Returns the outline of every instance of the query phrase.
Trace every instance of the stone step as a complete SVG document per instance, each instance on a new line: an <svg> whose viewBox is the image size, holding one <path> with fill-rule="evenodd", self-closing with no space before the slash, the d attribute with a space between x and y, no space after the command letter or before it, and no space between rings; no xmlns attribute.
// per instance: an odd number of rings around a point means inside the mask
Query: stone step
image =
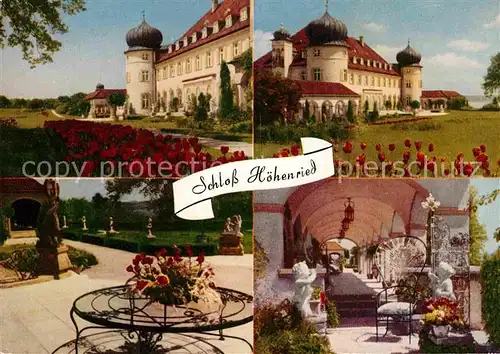
<svg viewBox="0 0 500 354"><path fill-rule="evenodd" d="M374 317L375 315L375 306L371 308L353 308L347 309L337 308L337 312L340 316L341 318L345 318L366 317Z"/></svg>
<svg viewBox="0 0 500 354"><path fill-rule="evenodd" d="M18 231L11 231L10 233L10 237L15 239L20 238L30 238L37 237L36 232L35 230L22 230Z"/></svg>
<svg viewBox="0 0 500 354"><path fill-rule="evenodd" d="M354 301L350 302L343 301L339 302L335 301L337 309L345 309L366 308L375 308L376 306L376 302L372 301L368 301L358 302Z"/></svg>
<svg viewBox="0 0 500 354"><path fill-rule="evenodd" d="M32 237L28 238L11 238L7 239L4 243L4 245L9 245L28 244L36 244L39 239L36 237Z"/></svg>

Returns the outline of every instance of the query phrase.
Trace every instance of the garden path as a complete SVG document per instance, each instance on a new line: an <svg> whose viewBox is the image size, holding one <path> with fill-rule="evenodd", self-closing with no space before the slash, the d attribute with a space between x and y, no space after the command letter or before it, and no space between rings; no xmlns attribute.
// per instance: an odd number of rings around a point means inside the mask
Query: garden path
<svg viewBox="0 0 500 354"><path fill-rule="evenodd" d="M51 110L51 113L56 116L60 118L62 118L65 116L58 114L55 110Z"/></svg>
<svg viewBox="0 0 500 354"><path fill-rule="evenodd" d="M230 152L239 151L243 151L247 157L253 157L253 144L248 143L244 142L231 141L219 140L211 138L207 138L199 136L199 143L204 146L218 150L222 146L228 146ZM188 138L188 136L180 134L169 134L175 137L184 138Z"/></svg>
<svg viewBox="0 0 500 354"><path fill-rule="evenodd" d="M40 354L51 353L64 343L75 339L74 327L69 316L69 312L73 302L78 296L95 289L123 284L127 277L125 267L132 261L133 253L72 241L64 240L66 244L93 252L100 261L98 265L78 275L74 273L67 277L42 283L0 290L0 352L7 353L17 353ZM225 286L252 294L253 260L252 254L239 257L225 256L206 257L207 261L214 265L217 273L216 279L219 286ZM214 343L227 353L250 353L249 347L242 342L227 340L228 341ZM251 342L253 335L253 323L248 324L225 331L227 335L242 337ZM83 322L78 321L80 326Z"/></svg>

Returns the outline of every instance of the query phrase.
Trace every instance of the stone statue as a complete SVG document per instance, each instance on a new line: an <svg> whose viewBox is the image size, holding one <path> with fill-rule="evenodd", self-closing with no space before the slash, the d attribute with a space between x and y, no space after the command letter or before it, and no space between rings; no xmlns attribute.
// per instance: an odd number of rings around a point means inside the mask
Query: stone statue
<svg viewBox="0 0 500 354"><path fill-rule="evenodd" d="M63 229L64 229L68 228L67 224L67 220L65 215L63 215Z"/></svg>
<svg viewBox="0 0 500 354"><path fill-rule="evenodd" d="M223 233L229 233L237 235L241 234L240 233L241 228L242 224L242 219L240 215L235 215L230 218L227 218L226 223L225 222Z"/></svg>
<svg viewBox="0 0 500 354"><path fill-rule="evenodd" d="M118 233L114 230L114 224L113 217L110 217L109 219L110 221L110 225L109 223L110 230L107 232L110 234Z"/></svg>
<svg viewBox="0 0 500 354"><path fill-rule="evenodd" d="M82 227L82 231L88 231L87 224L86 226L87 219L86 221L86 216L83 216L81 220L83 225Z"/></svg>
<svg viewBox="0 0 500 354"><path fill-rule="evenodd" d="M328 265L332 274L340 274L341 272L340 264L341 260L341 256L335 253L331 253L329 256L329 263Z"/></svg>
<svg viewBox="0 0 500 354"><path fill-rule="evenodd" d="M156 238L156 236L152 234L152 218L150 217L149 216L147 228L148 230L148 234L145 236L148 238L152 238L152 239Z"/></svg>
<svg viewBox="0 0 500 354"><path fill-rule="evenodd" d="M305 319L313 316L313 314L309 303L313 290L311 285L315 280L317 275L315 269L310 269L305 261L294 264L292 271L295 282L295 290L293 298L293 302L297 307L300 312Z"/></svg>
<svg viewBox="0 0 500 354"><path fill-rule="evenodd" d="M59 201L58 197L50 200L42 206L41 211L40 209L39 219L37 223L38 227L38 236L39 240L37 243L37 247L44 248L57 248L59 242L58 239L61 233L58 214Z"/></svg>
<svg viewBox="0 0 500 354"><path fill-rule="evenodd" d="M453 286L451 278L455 273L455 271L452 266L445 262L440 262L437 270L436 274L429 272L428 276L430 280L430 287L433 291L434 298L446 298L453 301L456 301L456 297L453 291Z"/></svg>

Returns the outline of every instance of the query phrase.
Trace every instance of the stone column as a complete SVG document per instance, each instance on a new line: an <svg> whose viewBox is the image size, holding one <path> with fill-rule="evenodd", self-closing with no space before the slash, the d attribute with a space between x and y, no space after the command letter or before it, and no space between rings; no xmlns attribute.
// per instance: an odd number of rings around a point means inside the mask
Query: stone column
<svg viewBox="0 0 500 354"><path fill-rule="evenodd" d="M95 107L95 102L96 101L92 100L90 102L90 108L88 116L88 118L96 118Z"/></svg>

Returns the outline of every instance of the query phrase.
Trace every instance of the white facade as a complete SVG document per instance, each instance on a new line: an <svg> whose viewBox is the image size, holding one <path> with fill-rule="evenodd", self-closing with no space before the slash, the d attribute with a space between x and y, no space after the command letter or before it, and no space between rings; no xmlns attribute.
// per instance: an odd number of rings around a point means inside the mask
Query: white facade
<svg viewBox="0 0 500 354"><path fill-rule="evenodd" d="M153 100L152 99L154 92L154 56L155 54L153 50L135 50L126 52L126 86L128 97L128 107L129 114L143 114L145 115L151 113Z"/></svg>

